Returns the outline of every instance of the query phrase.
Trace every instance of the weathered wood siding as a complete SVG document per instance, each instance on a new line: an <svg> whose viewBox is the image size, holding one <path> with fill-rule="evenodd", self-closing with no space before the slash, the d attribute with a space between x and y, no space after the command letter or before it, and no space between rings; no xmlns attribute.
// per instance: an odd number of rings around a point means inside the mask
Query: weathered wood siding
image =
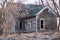
<svg viewBox="0 0 60 40"><path fill-rule="evenodd" d="M57 31L57 21L56 16L52 13L47 12L47 10L44 10L39 16L38 21L38 27L40 27L40 23L39 22L40 22L40 18L46 19L45 20L45 30L50 31L48 30Z"/></svg>

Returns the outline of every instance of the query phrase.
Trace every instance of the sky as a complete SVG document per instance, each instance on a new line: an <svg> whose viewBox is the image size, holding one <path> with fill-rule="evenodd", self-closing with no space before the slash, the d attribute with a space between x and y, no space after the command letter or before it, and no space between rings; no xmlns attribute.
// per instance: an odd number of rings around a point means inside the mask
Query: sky
<svg viewBox="0 0 60 40"><path fill-rule="evenodd" d="M24 2L23 3L27 4L28 3L29 4L34 2L34 0L19 0ZM0 3L4 1L5 0L0 0ZM19 2L16 0L14 0L14 2ZM9 1L10 0L8 0L8 1Z"/></svg>
<svg viewBox="0 0 60 40"><path fill-rule="evenodd" d="M22 1L24 2L22 3L29 4L33 3L33 5L35 0L19 0ZM13 1L16 2L16 1L19 2L17 0ZM36 0L36 1L37 1L38 0Z"/></svg>
<svg viewBox="0 0 60 40"><path fill-rule="evenodd" d="M35 4L35 1L38 3L38 0L18 0L19 1L15 0L13 1L16 2L22 1L22 3L27 4ZM5 0L0 0L0 4L1 3ZM9 1L11 0L7 0Z"/></svg>
<svg viewBox="0 0 60 40"><path fill-rule="evenodd" d="M14 2L24 1L22 2L25 4L35 4L35 1L38 3L39 0L14 0ZM47 4L46 1L47 0L43 0L44 2L42 3ZM0 0L0 4L1 3L5 0ZM50 0L49 1L49 3L51 3ZM11 0L7 0L9 1ZM41 2L40 1L40 3L41 3ZM57 2L57 3L58 3L59 2ZM57 1L57 0L56 0L56 1Z"/></svg>
<svg viewBox="0 0 60 40"><path fill-rule="evenodd" d="M39 0L20 0L23 1L24 4L35 4L35 1L38 3ZM46 0L42 0L45 2L46 2ZM17 0L15 0L15 1L16 1ZM40 0L40 2L41 2L41 1Z"/></svg>
<svg viewBox="0 0 60 40"><path fill-rule="evenodd" d="M35 0L19 0L22 1L23 1L24 4L31 4L32 3L33 5L34 1ZM0 0L0 7L1 5L2 4L4 0ZM16 2L20 2L16 0L15 0L13 1ZM9 1L11 0L7 0Z"/></svg>
<svg viewBox="0 0 60 40"><path fill-rule="evenodd" d="M38 2L39 0L14 0L14 2L18 2L21 1L22 2L23 1L24 4L36 4L37 3L39 6ZM46 0L44 0L43 1L44 5L48 5L47 4ZM50 6L52 5L53 7L51 0L47 0L49 2ZM57 0L53 0L56 1L56 2L59 7L59 1ZM5 0L0 0L0 3L1 3L4 1ZM9 1L11 0L7 0ZM36 3L34 2L36 1ZM0 5L1 8L1 4ZM40 3L41 5L41 2Z"/></svg>
<svg viewBox="0 0 60 40"><path fill-rule="evenodd" d="M29 0L31 1L27 0L23 3L27 4L34 3L34 0Z"/></svg>
<svg viewBox="0 0 60 40"><path fill-rule="evenodd" d="M19 0L21 1L23 1L23 3L28 4L29 4L33 3L34 5L35 1L39 1L37 0ZM14 0L14 2L18 2L20 1L18 0ZM5 0L0 0L0 3L4 1ZM7 0L9 1L11 0Z"/></svg>

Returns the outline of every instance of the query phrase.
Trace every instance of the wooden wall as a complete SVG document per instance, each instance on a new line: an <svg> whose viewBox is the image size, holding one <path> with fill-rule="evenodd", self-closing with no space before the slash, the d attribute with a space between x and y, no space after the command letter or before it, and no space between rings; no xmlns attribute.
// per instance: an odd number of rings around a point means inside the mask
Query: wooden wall
<svg viewBox="0 0 60 40"><path fill-rule="evenodd" d="M40 18L43 18L45 21L45 31L50 31L48 30L57 31L57 21L56 16L52 13L47 12L47 10L46 10L40 14L38 20L38 27L40 27L39 21L40 23Z"/></svg>

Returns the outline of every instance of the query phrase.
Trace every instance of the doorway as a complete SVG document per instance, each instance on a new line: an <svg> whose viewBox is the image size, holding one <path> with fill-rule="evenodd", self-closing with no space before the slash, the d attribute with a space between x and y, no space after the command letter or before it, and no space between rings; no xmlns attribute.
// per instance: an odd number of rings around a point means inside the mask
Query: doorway
<svg viewBox="0 0 60 40"><path fill-rule="evenodd" d="M20 30L24 29L23 28L23 22L20 22Z"/></svg>

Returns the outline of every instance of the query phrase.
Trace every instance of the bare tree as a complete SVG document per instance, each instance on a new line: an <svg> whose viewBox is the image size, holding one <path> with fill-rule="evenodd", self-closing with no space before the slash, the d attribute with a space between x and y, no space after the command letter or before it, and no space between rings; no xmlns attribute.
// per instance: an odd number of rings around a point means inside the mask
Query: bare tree
<svg viewBox="0 0 60 40"><path fill-rule="evenodd" d="M59 13L60 9L56 3L55 4L54 0L50 0L52 1L54 6L54 10L59 18L58 22L59 21L58 27L58 31L59 31L60 21L60 17Z"/></svg>
<svg viewBox="0 0 60 40"><path fill-rule="evenodd" d="M44 5L43 0L38 0L38 2L35 0L34 0L36 5L42 5L40 4Z"/></svg>
<svg viewBox="0 0 60 40"><path fill-rule="evenodd" d="M4 13L5 16L3 17L5 18L3 23L2 26L5 30L5 28L9 31L7 31L9 35L11 31L11 26L12 22L16 20L17 19L21 18L22 17L26 17L28 15L26 11L27 10L22 10L23 9L20 7L24 7L23 6L20 2L18 3L11 3L13 2L7 3L7 7L5 8L4 9L5 4L7 1L8 0L4 1L1 12ZM20 9L21 9L20 11L19 9ZM14 12L15 12L15 13L14 14ZM14 17L14 15L15 15L15 16ZM14 23L14 25L15 25L15 24Z"/></svg>
<svg viewBox="0 0 60 40"><path fill-rule="evenodd" d="M3 3L2 8L4 8L5 4L7 1L8 0L5 0Z"/></svg>
<svg viewBox="0 0 60 40"><path fill-rule="evenodd" d="M42 5L44 5L43 0L41 0Z"/></svg>

